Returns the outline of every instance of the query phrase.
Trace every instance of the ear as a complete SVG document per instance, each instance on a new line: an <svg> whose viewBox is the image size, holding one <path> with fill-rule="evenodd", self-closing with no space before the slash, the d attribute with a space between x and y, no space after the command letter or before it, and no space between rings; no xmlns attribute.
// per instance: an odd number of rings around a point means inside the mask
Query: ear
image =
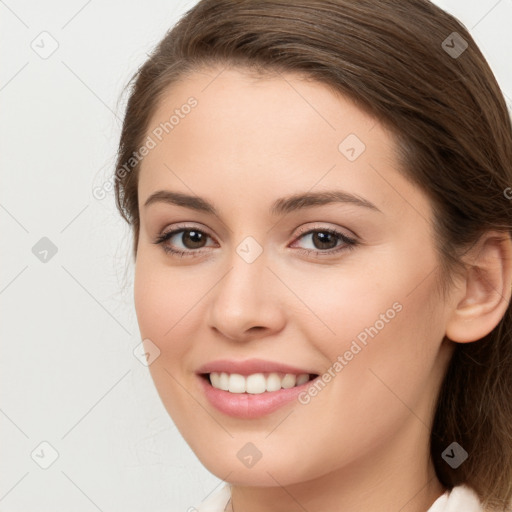
<svg viewBox="0 0 512 512"><path fill-rule="evenodd" d="M489 231L484 234L470 251L464 257L467 268L461 287L454 294L454 307L447 320L446 335L452 341L462 343L475 341L481 339L494 329L506 312L511 298L512 274L512 242L508 233Z"/></svg>

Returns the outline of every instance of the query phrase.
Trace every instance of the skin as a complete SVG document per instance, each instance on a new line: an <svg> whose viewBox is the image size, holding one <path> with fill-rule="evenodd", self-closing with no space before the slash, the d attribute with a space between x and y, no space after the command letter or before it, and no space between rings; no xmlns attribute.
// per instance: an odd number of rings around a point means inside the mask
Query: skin
<svg viewBox="0 0 512 512"><path fill-rule="evenodd" d="M140 232L135 272L135 305L142 338L152 340L161 354L149 367L161 400L188 444L209 471L232 484L232 503L235 511L381 511L424 512L445 490L437 479L429 455L429 434L438 390L455 345L487 334L502 317L509 297L510 267L510 243L479 246L488 263L487 280L498 293L492 293L471 274L458 280L445 302L436 289L439 259L434 247L431 206L425 194L400 174L391 133L346 98L332 93L325 85L290 74L257 78L243 69L213 68L194 72L169 89L152 118L148 134L193 95L199 103L143 160L139 178ZM398 302L403 308L306 406L295 401L262 418L249 420L230 417L216 410L203 395L196 372L200 365L219 358L245 359L254 357L287 363L322 374L349 349L354 338ZM349 203L334 203L301 209L284 215L271 215L268 210L275 199L298 193L336 190L349 192L372 202L380 212ZM215 204L218 216L159 201L144 207L147 197L162 189L200 196ZM167 254L155 239L180 223L205 232L203 245L193 245L181 232L167 243L196 257ZM336 238L325 249L303 232L312 229L333 228L359 241L352 249L331 253L344 243ZM367 147L355 161L349 161L337 147L350 134L355 134ZM249 264L235 250L248 235L254 238L264 251ZM260 460L249 469L237 457L237 452L249 441L263 454Z"/></svg>

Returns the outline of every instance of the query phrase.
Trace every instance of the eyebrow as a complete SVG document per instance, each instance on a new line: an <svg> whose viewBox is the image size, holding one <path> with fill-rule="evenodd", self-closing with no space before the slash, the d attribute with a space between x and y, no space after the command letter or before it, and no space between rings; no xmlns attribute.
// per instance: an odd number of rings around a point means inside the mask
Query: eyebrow
<svg viewBox="0 0 512 512"><path fill-rule="evenodd" d="M301 209L335 203L345 203L352 204L382 213L380 209L369 201L354 194L339 190L332 191L300 193L278 199L271 205L270 212L273 216L282 215ZM162 203L171 204L218 216L217 210L210 202L203 198L182 193L166 190L159 190L148 197L144 204L144 208L155 203Z"/></svg>

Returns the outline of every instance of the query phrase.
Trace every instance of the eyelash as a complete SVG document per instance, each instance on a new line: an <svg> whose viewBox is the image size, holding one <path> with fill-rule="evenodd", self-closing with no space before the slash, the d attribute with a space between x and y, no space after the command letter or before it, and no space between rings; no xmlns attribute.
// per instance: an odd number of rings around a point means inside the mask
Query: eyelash
<svg viewBox="0 0 512 512"><path fill-rule="evenodd" d="M322 257L322 255L332 255L340 253L346 250L351 251L358 245L358 241L332 228L313 228L299 235L297 240L310 234L319 232L332 234L345 244L336 248L323 251L319 250L305 249L298 249L299 253L310 256L312 252L318 257ZM164 243L178 233L190 231L198 232L211 238L208 234L192 226L181 226L181 227L166 233L160 234L153 243L162 245L164 252L175 256L186 257L193 257L200 256L203 251L200 249L190 249L186 251L178 250L174 249L170 246Z"/></svg>

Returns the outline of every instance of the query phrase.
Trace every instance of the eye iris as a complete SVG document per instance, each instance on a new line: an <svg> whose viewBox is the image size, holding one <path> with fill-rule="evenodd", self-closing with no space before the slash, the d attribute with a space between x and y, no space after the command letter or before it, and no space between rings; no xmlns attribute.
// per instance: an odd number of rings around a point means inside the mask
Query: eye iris
<svg viewBox="0 0 512 512"><path fill-rule="evenodd" d="M323 249L329 249L335 247L337 241L333 234L328 232L317 232L313 234L313 241L316 248ZM331 243L329 242L328 238L332 238ZM334 241L334 245L332 245L332 241ZM318 247L317 242L321 246ZM329 248L329 244L333 246ZM324 245L327 244L327 247Z"/></svg>
<svg viewBox="0 0 512 512"><path fill-rule="evenodd" d="M194 244L199 244L204 243L205 238L200 231L192 230L188 230L183 232L182 236L182 240L185 246L190 249L200 248L201 246L200 244L198 248L198 246ZM186 240L191 240L191 247L184 241Z"/></svg>

